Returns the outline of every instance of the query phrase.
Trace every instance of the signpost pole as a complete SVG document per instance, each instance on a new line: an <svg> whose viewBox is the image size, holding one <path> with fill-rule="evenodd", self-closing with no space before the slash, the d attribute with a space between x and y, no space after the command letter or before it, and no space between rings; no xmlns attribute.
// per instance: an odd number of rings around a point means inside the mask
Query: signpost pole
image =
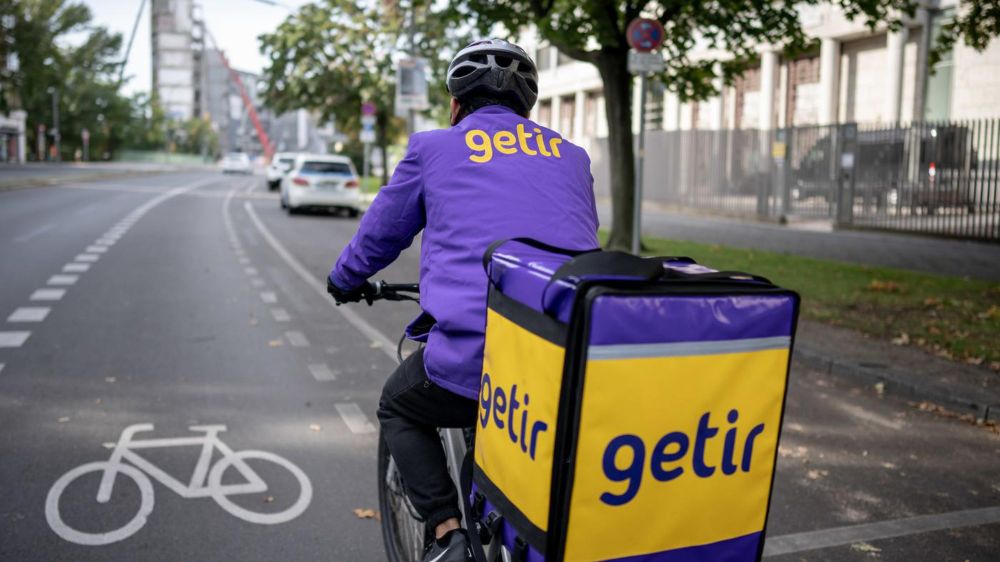
<svg viewBox="0 0 1000 562"><path fill-rule="evenodd" d="M632 248L632 254L639 255L641 251L641 229L643 189L644 154L644 144L647 81L647 73L643 71L640 75L640 109L638 147L636 158L635 179L633 218Z"/></svg>
<svg viewBox="0 0 1000 562"><path fill-rule="evenodd" d="M369 175L370 169L370 157L371 143L364 143L363 158L363 176L362 174L363 181L367 179Z"/></svg>

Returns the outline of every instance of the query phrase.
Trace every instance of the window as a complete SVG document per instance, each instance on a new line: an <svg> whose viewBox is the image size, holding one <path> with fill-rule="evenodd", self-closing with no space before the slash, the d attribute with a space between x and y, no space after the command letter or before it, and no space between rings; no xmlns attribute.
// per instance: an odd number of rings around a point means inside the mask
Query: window
<svg viewBox="0 0 1000 562"><path fill-rule="evenodd" d="M552 68L552 56L555 48L551 46L545 46L538 49L536 60L537 67L540 72Z"/></svg>
<svg viewBox="0 0 1000 562"><path fill-rule="evenodd" d="M538 123L544 126L551 128L552 124L551 120L552 116L552 100L548 99L540 102L538 108Z"/></svg>
<svg viewBox="0 0 1000 562"><path fill-rule="evenodd" d="M561 66L575 62L575 59L565 54L561 51L558 51L557 60L557 66Z"/></svg>
<svg viewBox="0 0 1000 562"><path fill-rule="evenodd" d="M575 105L575 96L565 96L560 99L560 117L559 132L565 137L574 137Z"/></svg>
<svg viewBox="0 0 1000 562"><path fill-rule="evenodd" d="M591 91L586 94L584 107L583 120L583 135L589 137L595 137L597 133L598 114L603 108L601 93L598 91Z"/></svg>
<svg viewBox="0 0 1000 562"><path fill-rule="evenodd" d="M954 64L953 57L953 50L943 54L940 61L928 70L925 86L925 96L924 119L929 121L946 120L950 118L952 76ZM932 43L936 42L943 25L953 18L953 8L937 13L932 13L931 31Z"/></svg>

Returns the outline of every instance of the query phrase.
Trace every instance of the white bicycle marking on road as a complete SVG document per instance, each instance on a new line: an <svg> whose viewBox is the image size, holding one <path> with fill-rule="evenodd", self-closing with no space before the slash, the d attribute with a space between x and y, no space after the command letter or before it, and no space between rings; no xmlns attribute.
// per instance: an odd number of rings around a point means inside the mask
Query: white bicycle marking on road
<svg viewBox="0 0 1000 562"><path fill-rule="evenodd" d="M270 525L288 522L302 514L310 504L313 492L309 478L300 468L286 459L270 452L255 450L234 451L219 438L218 434L226 430L226 425L197 425L188 427L191 431L204 432L203 436L133 440L136 433L154 430L152 423L130 425L124 429L108 460L87 463L69 471L56 480L46 498L45 509L46 520L54 532L63 539L78 544L92 546L111 544L132 536L144 526L155 505L151 477L185 499L210 497L221 507L233 516L255 524ZM60 498L67 487L79 477L90 472L101 472L101 480L96 495L96 501L103 504L110 501L117 476L122 474L132 479L139 488L141 501L137 514L122 527L103 533L82 532L69 526L63 519L59 507ZM287 470L299 483L300 493L295 502L283 511L268 513L252 511L233 502L229 496L267 492L269 485L246 463L248 459L271 462ZM154 449L189 446L201 446L201 452L188 484L183 483L135 452L139 449ZM223 476L228 468L235 468L244 481L233 484L222 484ZM221 452L221 458L211 465L214 452Z"/></svg>
<svg viewBox="0 0 1000 562"><path fill-rule="evenodd" d="M351 432L355 434L368 434L376 432L375 426L374 426L356 403L351 402L349 403L338 403L334 406Z"/></svg>

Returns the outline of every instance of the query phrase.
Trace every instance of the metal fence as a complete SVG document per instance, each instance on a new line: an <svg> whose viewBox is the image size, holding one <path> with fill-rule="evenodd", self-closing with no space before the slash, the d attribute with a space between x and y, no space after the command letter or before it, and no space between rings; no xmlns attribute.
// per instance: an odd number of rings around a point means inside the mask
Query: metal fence
<svg viewBox="0 0 1000 562"><path fill-rule="evenodd" d="M647 201L723 213L775 218L827 218L839 227L890 230L1000 242L1000 120L987 120L914 124L902 126L868 126L853 124L797 127L773 130L657 131L647 132L644 195ZM592 148L596 168L606 168L606 139L600 139ZM607 170L596 170L598 189L607 193Z"/></svg>

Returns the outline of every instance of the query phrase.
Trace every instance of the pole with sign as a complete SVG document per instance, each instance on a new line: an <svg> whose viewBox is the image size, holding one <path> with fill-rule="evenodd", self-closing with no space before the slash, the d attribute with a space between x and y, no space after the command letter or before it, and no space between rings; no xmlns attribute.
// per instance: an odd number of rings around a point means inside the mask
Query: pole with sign
<svg viewBox="0 0 1000 562"><path fill-rule="evenodd" d="M376 138L374 127L376 122L376 107L374 103L370 102L364 102L361 107L361 122L362 128L360 132L359 139L363 144L363 173L362 177L366 179L369 175L370 157L371 144L375 142Z"/></svg>
<svg viewBox="0 0 1000 562"><path fill-rule="evenodd" d="M661 24L656 20L644 18L635 18L626 29L627 41L632 48L628 56L628 72L640 75L640 111L638 149L635 166L635 185L631 252L637 255L641 252L641 212L643 193L644 143L647 79L650 73L662 71L664 63L661 55L655 51L663 44L665 32Z"/></svg>

